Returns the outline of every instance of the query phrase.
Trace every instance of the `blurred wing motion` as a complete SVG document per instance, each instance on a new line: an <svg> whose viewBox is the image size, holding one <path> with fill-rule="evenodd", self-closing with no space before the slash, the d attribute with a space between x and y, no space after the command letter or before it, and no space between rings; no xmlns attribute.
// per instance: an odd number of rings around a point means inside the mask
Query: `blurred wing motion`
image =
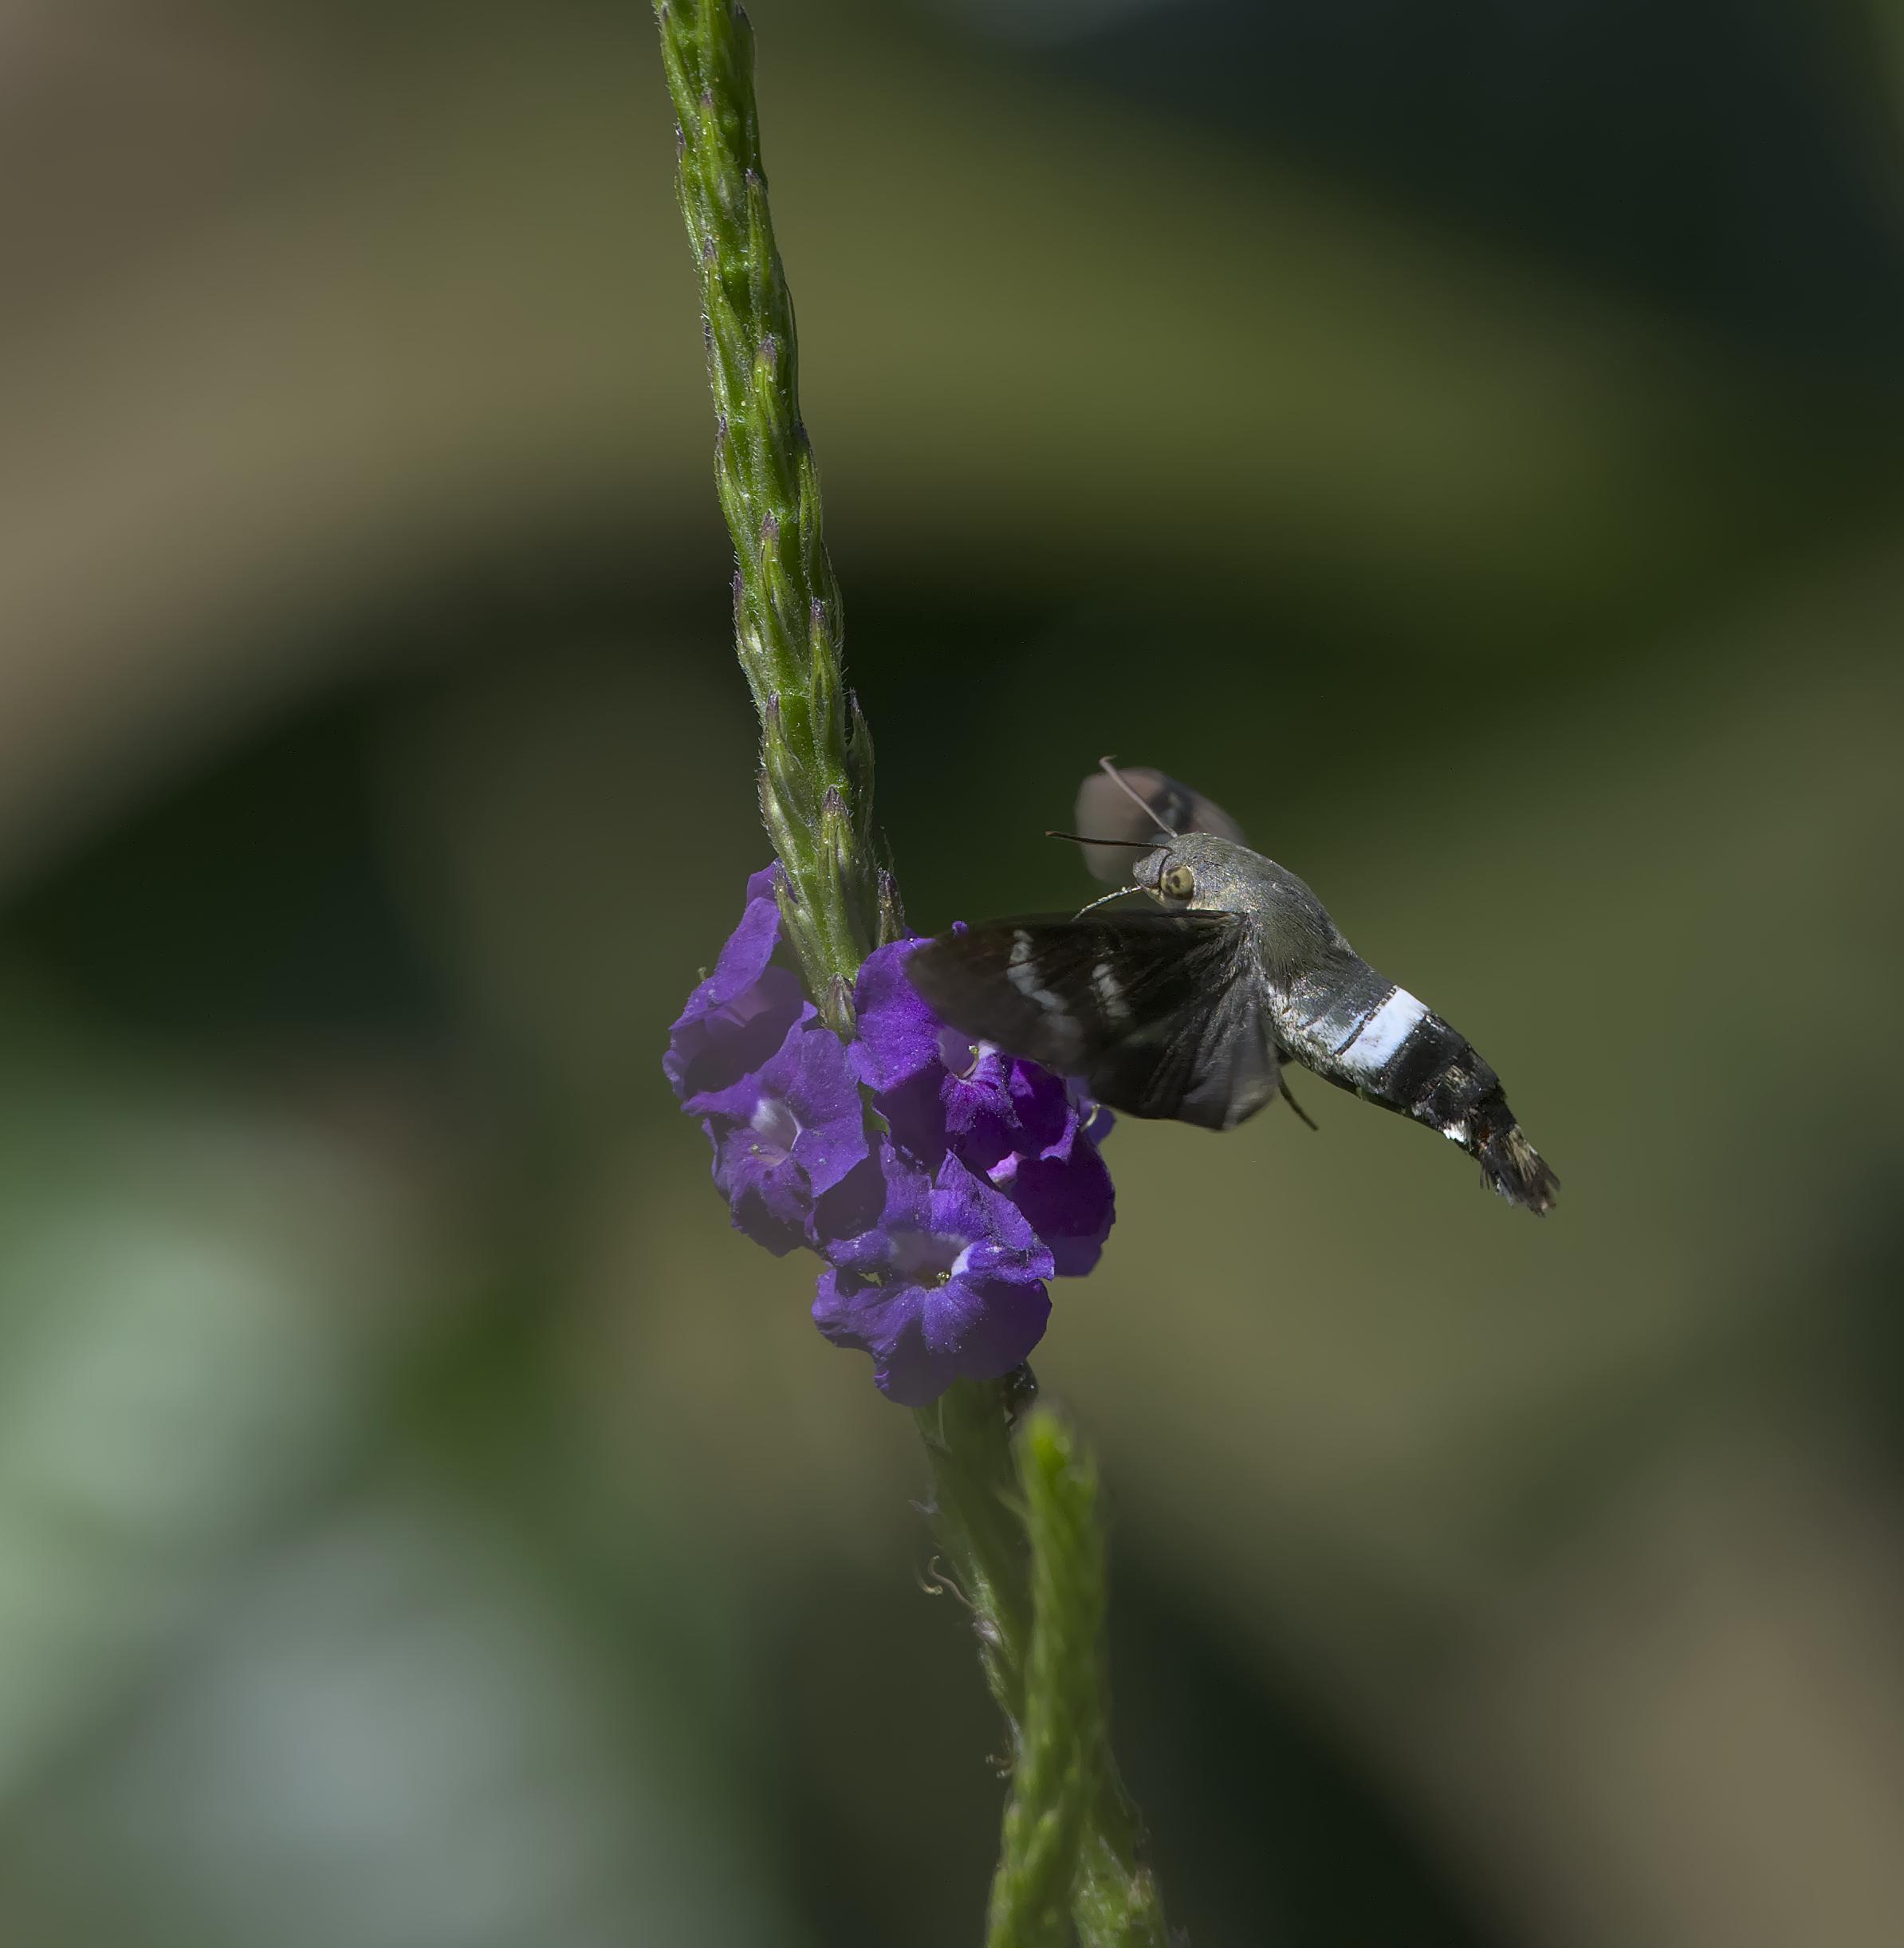
<svg viewBox="0 0 1904 1948"><path fill-rule="evenodd" d="M1102 769L1090 774L1080 785L1075 804L1075 830L1088 836L1127 842L1155 840L1160 828L1170 833L1204 832L1242 844L1241 828L1221 808L1186 785L1151 767L1118 767L1116 779ZM1103 883L1119 883L1129 872L1130 854L1123 846L1085 844L1083 855L1088 869Z"/></svg>
<svg viewBox="0 0 1904 1948"><path fill-rule="evenodd" d="M1233 1127L1267 1104L1277 1088L1280 1059L1269 1029L1250 928L1232 914L1135 912L1082 919L1043 918L993 923L944 935L921 946L906 962L910 982L946 1021L1065 1075L1083 1076L1098 1100L1139 1117L1177 1119L1220 1131Z"/></svg>

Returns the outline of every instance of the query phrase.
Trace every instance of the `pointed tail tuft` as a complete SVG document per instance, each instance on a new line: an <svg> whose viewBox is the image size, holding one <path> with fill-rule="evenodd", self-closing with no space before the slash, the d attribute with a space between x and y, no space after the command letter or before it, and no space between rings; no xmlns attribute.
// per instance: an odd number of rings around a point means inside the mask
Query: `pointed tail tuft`
<svg viewBox="0 0 1904 1948"><path fill-rule="evenodd" d="M1554 1206L1560 1180L1525 1137L1502 1102L1499 1121L1485 1126L1472 1149L1493 1188L1513 1203L1542 1215Z"/></svg>

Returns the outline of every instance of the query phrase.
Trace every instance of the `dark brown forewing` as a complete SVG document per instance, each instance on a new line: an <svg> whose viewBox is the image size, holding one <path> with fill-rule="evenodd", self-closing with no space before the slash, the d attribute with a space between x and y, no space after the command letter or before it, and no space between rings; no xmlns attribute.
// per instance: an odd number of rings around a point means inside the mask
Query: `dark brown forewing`
<svg viewBox="0 0 1904 1948"><path fill-rule="evenodd" d="M1178 1119L1214 1128L1229 1128L1261 1108L1276 1092L1278 1063L1266 1021L1248 924L1230 915L1136 912L1075 919L1038 918L993 923L938 937L909 955L906 968L915 989L954 1027L1067 1075L1083 1076L1099 1099L1136 1117Z"/></svg>
<svg viewBox="0 0 1904 1948"><path fill-rule="evenodd" d="M1206 1008L1186 1009L1147 1030L1109 1047L1088 1073L1097 1098L1137 1116L1170 1118L1219 1130L1231 1128L1262 1108L1277 1092L1280 1076L1279 1058L1269 1035L1254 982L1238 980Z"/></svg>
<svg viewBox="0 0 1904 1948"><path fill-rule="evenodd" d="M1087 836L1134 841L1161 839L1158 823L1174 834L1199 831L1244 843L1241 828L1221 808L1182 783L1153 768L1118 766L1119 775L1155 814L1155 821L1102 769L1092 773L1080 786L1076 802L1074 830ZM1085 847L1084 859L1088 871L1105 883L1120 883L1129 879L1131 856L1123 847Z"/></svg>

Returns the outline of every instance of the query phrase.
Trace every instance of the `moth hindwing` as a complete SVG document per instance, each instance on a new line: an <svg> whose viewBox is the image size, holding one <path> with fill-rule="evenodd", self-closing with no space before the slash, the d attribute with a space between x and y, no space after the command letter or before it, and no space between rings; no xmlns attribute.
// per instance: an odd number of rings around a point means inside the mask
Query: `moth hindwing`
<svg viewBox="0 0 1904 1948"><path fill-rule="evenodd" d="M1190 787L1154 768L1113 766L1108 760L1083 781L1076 796L1074 829L1087 836L1083 855L1087 868L1104 884L1123 881L1131 862L1127 847L1136 841L1197 831L1242 842L1242 828L1225 811ZM1091 837L1111 842L1102 845L1088 843Z"/></svg>

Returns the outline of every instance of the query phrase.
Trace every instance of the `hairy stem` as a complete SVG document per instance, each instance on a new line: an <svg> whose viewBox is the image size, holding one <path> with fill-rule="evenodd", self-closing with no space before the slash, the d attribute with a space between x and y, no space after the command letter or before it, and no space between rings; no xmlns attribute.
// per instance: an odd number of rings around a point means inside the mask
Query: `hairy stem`
<svg viewBox="0 0 1904 1948"><path fill-rule="evenodd" d="M1026 1663L1025 1714L1019 1729L1013 1789L1004 1814L1001 1855L991 1895L988 1948L1068 1948L1069 1920L1085 1823L1104 1757L1103 1706L1100 1675L1103 1615L1103 1547L1096 1518L1096 1472L1088 1456L1076 1456L1068 1431L1048 1409L1030 1414L1017 1439L1025 1525L1032 1543L1033 1625Z"/></svg>
<svg viewBox="0 0 1904 1948"><path fill-rule="evenodd" d="M1012 1733L1018 1834L1044 1836L1046 1868L1057 1836L1071 1834L1074 1865L1065 1878L1072 1919L1084 1948L1166 1948L1170 1939L1155 1878L1144 1858L1141 1820L1117 1773L1106 1736L1107 1686L1101 1642L1103 1560L1092 1464L1075 1454L1056 1417L1034 1409L1016 1438L1013 1423L1032 1394L1029 1374L1001 1383L961 1383L916 1415L933 1473L934 1527L957 1587L970 1608L985 1678ZM991 1948L1041 1942L1025 1915L1037 1902L1042 1875L1013 1875L1008 1896L1001 1894L1013 1854L1013 1814L1008 1813L1005 1857L994 1887ZM1067 1741L1091 1749L1076 1777L1052 1753ZM1022 1772L1031 1750L1048 1754L1032 1789Z"/></svg>
<svg viewBox="0 0 1904 1948"><path fill-rule="evenodd" d="M836 1028L849 1026L852 977L881 928L880 888L871 836L872 742L843 679L841 599L824 543L817 469L799 408L797 349L792 302L774 241L753 87L753 37L744 10L728 0L667 0L655 8L678 132L678 192L699 277L708 370L716 412L716 486L738 561L733 590L737 649L762 724L760 800L765 823L785 872L782 901L787 930L812 992Z"/></svg>

